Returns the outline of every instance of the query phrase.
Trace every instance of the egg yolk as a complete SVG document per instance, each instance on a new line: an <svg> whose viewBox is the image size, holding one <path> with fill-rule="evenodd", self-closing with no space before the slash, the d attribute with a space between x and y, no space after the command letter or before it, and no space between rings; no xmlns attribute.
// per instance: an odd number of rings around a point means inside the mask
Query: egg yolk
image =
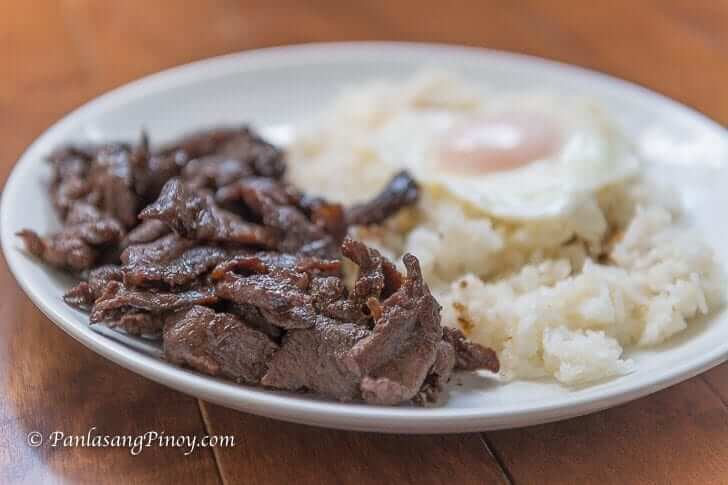
<svg viewBox="0 0 728 485"><path fill-rule="evenodd" d="M502 112L471 119L452 128L444 137L444 142L440 145L439 163L444 169L471 174L476 174L512 170L538 160L542 160L555 154L561 146L563 136L556 121L544 114L520 112Z"/></svg>

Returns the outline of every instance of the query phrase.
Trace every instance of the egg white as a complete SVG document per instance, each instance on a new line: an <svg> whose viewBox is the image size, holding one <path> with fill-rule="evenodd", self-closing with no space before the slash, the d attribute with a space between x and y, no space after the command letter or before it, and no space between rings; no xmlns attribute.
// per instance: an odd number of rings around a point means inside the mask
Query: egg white
<svg viewBox="0 0 728 485"><path fill-rule="evenodd" d="M543 95L537 96L510 95L490 98L477 110L418 109L404 107L390 117L373 135L370 146L381 160L391 167L406 167L424 187L433 193L454 198L485 214L507 220L524 221L556 218L566 216L576 210L585 199L603 187L620 182L634 175L639 169L639 160L635 157L631 146L602 109L594 101L572 97ZM514 169L485 173L462 173L443 164L440 149L453 128L479 116L507 111L537 114L554 121L563 135L560 147L553 155Z"/></svg>

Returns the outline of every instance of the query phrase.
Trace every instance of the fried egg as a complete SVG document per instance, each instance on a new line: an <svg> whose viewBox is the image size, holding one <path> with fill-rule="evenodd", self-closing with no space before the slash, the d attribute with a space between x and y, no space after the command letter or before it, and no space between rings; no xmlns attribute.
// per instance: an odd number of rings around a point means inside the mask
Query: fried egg
<svg viewBox="0 0 728 485"><path fill-rule="evenodd" d="M425 188L434 194L454 198L477 211L506 220L536 220L563 217L575 211L584 199L604 187L623 181L638 171L639 163L630 145L602 109L592 101L574 97L510 95L492 98L480 107L471 110L419 109L410 108L398 110L379 128L371 145L379 158L391 166L406 167Z"/></svg>

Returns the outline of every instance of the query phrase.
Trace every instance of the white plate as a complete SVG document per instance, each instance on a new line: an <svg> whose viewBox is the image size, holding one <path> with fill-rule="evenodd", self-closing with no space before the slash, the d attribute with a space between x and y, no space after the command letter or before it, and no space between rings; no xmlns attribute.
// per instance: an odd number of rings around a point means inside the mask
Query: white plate
<svg viewBox="0 0 728 485"><path fill-rule="evenodd" d="M22 156L7 183L1 204L2 245L10 268L27 294L52 321L92 350L141 375L203 399L256 414L303 423L347 429L413 433L474 431L529 425L580 415L638 398L688 378L724 361L728 353L728 317L723 312L660 348L630 353L639 370L629 375L585 389L568 390L550 381L499 383L470 376L462 378L462 385L452 385L449 401L438 409L392 408L330 402L232 384L172 366L156 358L153 345L128 338L126 345L91 330L85 315L66 306L60 298L71 280L37 263L21 251L15 232L26 226L43 233L57 226L42 182L49 172L41 158L56 146L69 141L94 141L135 138L144 126L156 141L214 123L250 121L261 128L283 127L313 114L342 87L372 78L405 76L420 66L431 65L457 70L467 78L512 91L534 89L590 95L603 101L634 140L644 156L659 167L658 173L674 181L691 219L715 249L722 264L728 263L728 228L722 212L728 205L728 140L722 128L700 114L645 89L603 75L560 64L522 56L468 48L384 43L311 45L260 50L208 60L177 68L137 81L101 97L74 111L42 135Z"/></svg>

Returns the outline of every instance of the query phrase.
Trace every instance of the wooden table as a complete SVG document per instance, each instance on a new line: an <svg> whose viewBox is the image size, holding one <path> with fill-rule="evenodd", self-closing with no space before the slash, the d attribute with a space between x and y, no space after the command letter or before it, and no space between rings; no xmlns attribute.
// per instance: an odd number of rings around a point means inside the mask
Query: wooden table
<svg viewBox="0 0 728 485"><path fill-rule="evenodd" d="M224 409L162 387L106 361L62 333L31 304L4 267L0 280L0 483L84 482L89 483L398 483L728 483L728 364L640 401L593 415L554 424L509 431L443 436L398 436L331 431L277 422ZM109 89L143 75L199 58L259 47L314 41L383 39L458 43L523 52L589 67L640 83L703 111L720 122L728 123L728 4L714 1L613 0L609 2L507 0L469 3L371 0L364 2L308 1L115 1L5 1L0 6L0 175L4 181L22 150L50 124L76 106ZM237 447L197 450L188 457L175 448L150 448L134 457L125 449L31 448L25 444L28 431L84 434L94 426L106 435L137 435L151 429L179 435L234 434Z"/></svg>

